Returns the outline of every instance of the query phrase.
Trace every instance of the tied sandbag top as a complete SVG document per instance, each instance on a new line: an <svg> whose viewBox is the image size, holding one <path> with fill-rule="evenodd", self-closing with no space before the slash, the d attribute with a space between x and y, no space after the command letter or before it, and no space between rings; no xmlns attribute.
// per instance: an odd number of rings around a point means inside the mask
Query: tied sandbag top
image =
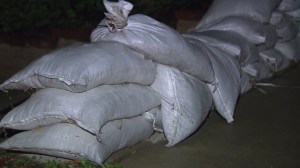
<svg viewBox="0 0 300 168"><path fill-rule="evenodd" d="M128 25L127 24L128 15L132 9L133 7L134 6L130 3L123 0L121 0L118 2L112 2L105 0L103 0L104 5L108 13L105 13L106 18L107 16L106 24L107 24L110 31L112 32L116 32L118 30L116 29L121 29Z"/></svg>
<svg viewBox="0 0 300 168"><path fill-rule="evenodd" d="M102 20L97 27L91 34L91 42L108 41L117 41L138 52L141 53L155 62L179 68L180 70L192 75L201 80L210 83L214 83L215 81L214 74L211 63L207 55L201 51L197 50L174 29L147 16L139 14L130 16L126 20L128 10L124 9L125 7L119 1L120 5L113 4L115 8L118 8L118 11L127 11L123 16L119 16L119 13L115 14L115 10L108 9L109 16ZM120 21L120 23L115 23L116 21ZM113 19L115 18L121 18L119 19ZM126 21L128 23L122 23ZM118 26L119 24L123 26ZM126 25L128 26L122 27Z"/></svg>

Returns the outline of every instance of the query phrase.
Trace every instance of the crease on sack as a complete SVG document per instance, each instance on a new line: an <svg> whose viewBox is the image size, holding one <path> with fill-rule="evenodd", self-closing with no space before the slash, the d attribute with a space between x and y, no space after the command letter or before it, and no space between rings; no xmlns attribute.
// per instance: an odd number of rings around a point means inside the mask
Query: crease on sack
<svg viewBox="0 0 300 168"><path fill-rule="evenodd" d="M96 134L93 132L97 132L92 128L88 127L84 124L78 119L72 119L72 117L67 115L68 116L56 115L45 115L39 118L33 118L25 120L22 121L17 123L11 124L5 123L1 125L0 126L3 127L10 128L17 127L28 124L32 122L36 122L40 123L40 119L41 120L47 120L49 118L54 118L59 119L61 120L57 123L65 123L73 124L83 129L92 134ZM35 127L38 128L40 127ZM58 122L54 122L56 123ZM53 124L52 122L51 124ZM42 124L38 124L40 125ZM45 124L44 126L46 126Z"/></svg>
<svg viewBox="0 0 300 168"><path fill-rule="evenodd" d="M72 86L79 85L87 86L87 84L81 80L71 80L68 78L61 76L57 75L39 74L33 73L35 74L28 75L19 80L11 80L9 79L2 84L0 85L0 89L4 91L5 92L10 89L10 85L13 85L15 83L19 83L23 81L29 80L31 78L36 78L36 81L40 83L38 84L43 87L44 87L41 83L39 77L46 78L53 80L58 80L64 83L68 86Z"/></svg>
<svg viewBox="0 0 300 168"><path fill-rule="evenodd" d="M163 133L163 129L160 129L156 127L156 118L153 113L147 112L143 114L145 117L151 121L152 121L152 125L155 132L156 131L162 133Z"/></svg>
<svg viewBox="0 0 300 168"><path fill-rule="evenodd" d="M76 121L72 119L68 118L70 117L65 117L61 115L43 115L42 117L38 118L30 118L25 120L21 120L21 121L17 123L11 124L4 123L3 126L7 126L8 125L12 127L19 126L20 126L31 123L32 122L36 121L38 122L40 120L45 120L49 118L54 118L63 119L67 121L69 120L73 120L75 124L76 122Z"/></svg>
<svg viewBox="0 0 300 168"><path fill-rule="evenodd" d="M38 150L40 154L44 154L50 156L55 156L48 153L58 153L60 155L67 155L72 157L62 157L68 159L80 158L84 158L93 161L91 162L97 163L94 158L92 158L83 153L70 153L73 151L64 151L61 149L56 149L58 148L52 149L53 148L31 147L25 147L27 148L21 147L13 147L15 148L10 148L10 150L14 150L19 151L19 149L26 151L27 150L31 151L35 151ZM101 158L101 162L102 164L102 160Z"/></svg>
<svg viewBox="0 0 300 168"><path fill-rule="evenodd" d="M174 114L178 116L179 115L179 111L181 111L182 110L177 96L175 95L178 95L176 89L176 87L175 76L173 72L170 76L171 77L172 85L173 92L171 92L175 94L172 96L175 97L175 102L174 102L171 104L173 112L174 112ZM177 135L177 130L178 132L179 123L178 125L180 117L176 117L176 121L173 121L177 123L176 126L177 127L172 130L174 130L173 135L173 137L176 137ZM173 146L175 138L173 138L166 146L168 147Z"/></svg>

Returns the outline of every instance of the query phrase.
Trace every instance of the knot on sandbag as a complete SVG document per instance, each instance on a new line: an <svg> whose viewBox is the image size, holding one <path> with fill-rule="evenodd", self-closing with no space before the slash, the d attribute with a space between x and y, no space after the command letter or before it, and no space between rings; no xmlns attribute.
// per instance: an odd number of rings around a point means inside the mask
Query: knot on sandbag
<svg viewBox="0 0 300 168"><path fill-rule="evenodd" d="M123 0L119 0L118 2L112 2L105 0L103 0L104 5L107 11L108 12L104 13L106 17L105 22L110 32L115 32L119 29L121 29L127 26L127 24L128 16L133 7L133 5L132 4L128 2Z"/></svg>

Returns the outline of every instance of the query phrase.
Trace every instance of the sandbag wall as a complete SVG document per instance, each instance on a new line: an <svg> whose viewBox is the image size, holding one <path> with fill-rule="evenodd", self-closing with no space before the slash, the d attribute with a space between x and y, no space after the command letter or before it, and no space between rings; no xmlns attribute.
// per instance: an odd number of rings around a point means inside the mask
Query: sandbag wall
<svg viewBox="0 0 300 168"><path fill-rule="evenodd" d="M235 0L215 0L205 16L194 29L181 35L175 30L147 16L139 14L128 16L134 5L125 1L111 2L104 0L104 5L107 10L106 16L94 30L91 34L91 43L81 43L56 50L44 55L10 78L0 85L0 89L4 90L19 89L24 90L32 88L38 89L29 99L9 112L0 122L1 127L20 130L26 130L0 143L0 148L25 152L42 154L71 159L86 158L96 163L101 164L115 151L139 142L148 138L156 131L163 132L167 142L167 146L173 146L190 136L202 123L207 117L212 107L229 123L233 122L236 103L239 95L249 90L255 82L272 77L274 73L281 71L288 67L291 61L299 61L299 55L298 49L299 41L298 26L300 3L289 0L267 0L263 1Z"/></svg>
<svg viewBox="0 0 300 168"><path fill-rule="evenodd" d="M215 47L220 48L238 57L242 71L242 73L247 73L254 81L258 81L272 77L274 72L282 71L287 68L292 61L299 61L300 57L299 50L299 26L298 22L299 20L300 2L291 0L270 0L262 1L254 0L250 1L244 0L237 1L231 0L227 1L215 0L214 1L207 13L194 29L183 35L189 38L193 38ZM242 92L246 92L245 88Z"/></svg>

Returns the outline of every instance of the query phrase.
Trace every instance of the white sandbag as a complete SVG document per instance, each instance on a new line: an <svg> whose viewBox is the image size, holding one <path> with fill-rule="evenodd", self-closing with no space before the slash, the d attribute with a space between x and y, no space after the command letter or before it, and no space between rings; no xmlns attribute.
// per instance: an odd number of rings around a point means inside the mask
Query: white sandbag
<svg viewBox="0 0 300 168"><path fill-rule="evenodd" d="M255 62L259 60L259 56L257 47L253 44L236 33L227 31L209 30L211 31L195 32L190 32L183 34L184 37L189 38L193 38L198 40L209 45L219 48L228 52L232 55L237 56L241 65L243 65Z"/></svg>
<svg viewBox="0 0 300 168"><path fill-rule="evenodd" d="M161 105L163 128L164 133L168 142L167 146L172 146L180 142L185 139L193 133L201 124L208 114L212 104L212 96L206 85L201 81L175 68L160 64L157 64L157 75L155 80L151 87L161 95L162 101Z"/></svg>
<svg viewBox="0 0 300 168"><path fill-rule="evenodd" d="M33 62L24 69L17 73L0 85L0 89L6 90L9 89L17 89L40 88L53 87L68 90L75 92L82 92L102 84L118 84L128 82L138 83L144 85L149 85L154 81L155 75L155 67L151 60L145 60L142 55L117 42L101 42L97 43L91 43L74 45L64 48L56 50L47 54Z"/></svg>
<svg viewBox="0 0 300 168"><path fill-rule="evenodd" d="M275 26L279 41L287 41L293 39L297 36L298 32L298 27L294 21L288 16L283 13L282 13L278 11L274 11L272 14L270 21L270 24Z"/></svg>
<svg viewBox="0 0 300 168"><path fill-rule="evenodd" d="M101 129L102 137L101 142L97 141L97 137L72 124L62 123L44 127L34 130L22 132L13 136L0 144L0 148L10 150L41 154L52 156L78 160L84 158L99 164L101 164L114 152L125 147L130 146L148 138L153 132L152 124L143 117L135 117L135 118L112 121L103 126L102 131Z"/></svg>
<svg viewBox="0 0 300 168"><path fill-rule="evenodd" d="M140 115L149 110L160 105L160 98L158 94L156 94L150 86L143 86L135 84L124 84L122 85L102 85L81 93L75 93L60 89L50 88L43 89L34 94L26 101L13 109L3 117L0 123L0 127L22 130L27 130L36 128L42 126L63 122L75 123L80 127L94 134L97 134L102 126L107 122L112 120L132 117Z"/></svg>
<svg viewBox="0 0 300 168"><path fill-rule="evenodd" d="M117 29L114 31L110 31L109 27L107 24L107 20L105 19L100 22L97 28L92 31L91 38L91 42L106 41L116 41L121 43L143 54L154 61L159 63L177 67L181 70L190 74L196 77L201 80L208 82L214 82L214 76L210 60L207 56L197 52L193 50L189 44L182 37L176 30L147 16L139 14L129 16L127 26L121 29Z"/></svg>
<svg viewBox="0 0 300 168"><path fill-rule="evenodd" d="M278 41L275 46L274 48L280 51L284 56L290 60L297 61L299 61L300 60L299 43L300 45L299 41L298 43L299 37L298 37L294 39L289 41L282 42Z"/></svg>
<svg viewBox="0 0 300 168"><path fill-rule="evenodd" d="M300 6L298 9L291 11L285 13L290 16L293 20L298 21L300 21Z"/></svg>
<svg viewBox="0 0 300 168"><path fill-rule="evenodd" d="M271 71L276 72L281 71L287 68L290 64L290 60L285 57L281 52L273 48L272 49L264 50L265 51L260 51L260 56L267 64L271 70Z"/></svg>
<svg viewBox="0 0 300 168"><path fill-rule="evenodd" d="M199 28L218 20L228 16L240 16L248 18L257 21L261 23L268 23L271 15L271 13L274 9L281 1L282 0L262 0L264 1L258 0L214 0L212 4L207 12L203 17L197 26L197 28Z"/></svg>
<svg viewBox="0 0 300 168"><path fill-rule="evenodd" d="M273 73L272 73L270 68L268 67L267 63L266 63L262 60L259 61L255 63L249 64L245 66L242 67L242 70L248 74L254 81L259 81L270 78L273 76Z"/></svg>
<svg viewBox="0 0 300 168"><path fill-rule="evenodd" d="M214 69L217 82L217 86L207 85L213 94L213 102L216 109L219 114L226 119L229 124L234 121L233 117L236 105L237 100L240 94L241 88L241 75L240 66L238 62L234 57L220 49L214 47L208 46L214 54L212 57L210 57Z"/></svg>
<svg viewBox="0 0 300 168"><path fill-rule="evenodd" d="M242 71L241 72L241 89L240 93L243 94L247 92L252 89L253 85L253 84L250 77L249 76L246 72Z"/></svg>
<svg viewBox="0 0 300 168"><path fill-rule="evenodd" d="M276 42L278 37L277 36L276 30L272 26L263 24L260 23L246 18L234 16L230 16L210 23L200 28L196 28L192 31L201 32L211 30L230 31L234 32L238 34L252 43L256 45L258 45L264 48L269 48L273 47Z"/></svg>
<svg viewBox="0 0 300 168"><path fill-rule="evenodd" d="M300 1L298 0L282 0L282 2L278 5L277 10L285 12L290 11L296 10L296 9L300 8Z"/></svg>

